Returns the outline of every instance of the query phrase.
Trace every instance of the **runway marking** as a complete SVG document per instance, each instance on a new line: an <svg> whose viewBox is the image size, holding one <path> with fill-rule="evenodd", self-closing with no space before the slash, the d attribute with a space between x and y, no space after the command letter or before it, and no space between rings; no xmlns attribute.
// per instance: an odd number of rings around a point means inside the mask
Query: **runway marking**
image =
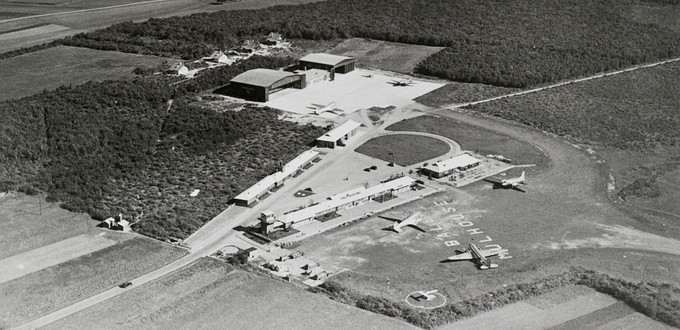
<svg viewBox="0 0 680 330"><path fill-rule="evenodd" d="M494 241L492 237L485 234L483 230L475 225L475 223L466 219L464 215L459 213L451 214L458 211L456 208L448 206L449 202L445 200L441 201L434 201L433 204L438 207L442 207L442 211L451 215L447 216L447 220L454 220L458 225L464 229L464 232L471 236L484 234L484 236L481 240L477 240L478 243L490 243ZM434 236L435 239L442 241L446 247L454 247L462 245L458 240L448 239L451 238L461 236L457 233L447 232L443 232ZM484 244L480 247L487 249L502 249L502 246L498 244ZM513 258L509 251L498 255L499 259L509 259ZM445 229L439 224L428 230L431 231L442 231ZM433 219L424 219L423 222L428 223L432 223ZM472 236L469 240L473 240Z"/></svg>

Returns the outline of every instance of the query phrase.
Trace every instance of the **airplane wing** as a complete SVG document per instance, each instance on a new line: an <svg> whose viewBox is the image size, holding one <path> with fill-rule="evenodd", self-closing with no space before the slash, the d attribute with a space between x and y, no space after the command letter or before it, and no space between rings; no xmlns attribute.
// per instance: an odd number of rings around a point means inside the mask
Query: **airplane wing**
<svg viewBox="0 0 680 330"><path fill-rule="evenodd" d="M465 253L458 254L447 258L447 260L457 261L458 260L472 260L473 258L470 252L463 252Z"/></svg>
<svg viewBox="0 0 680 330"><path fill-rule="evenodd" d="M382 216L378 216L378 218L379 218L392 221L395 222L402 222L403 220L404 219L399 219L390 217Z"/></svg>
<svg viewBox="0 0 680 330"><path fill-rule="evenodd" d="M502 183L502 179L495 177L487 177L482 180L495 184L500 184Z"/></svg>
<svg viewBox="0 0 680 330"><path fill-rule="evenodd" d="M407 226L409 226L424 233L427 233L425 232L427 231L422 228L414 224L410 224Z"/></svg>
<svg viewBox="0 0 680 330"><path fill-rule="evenodd" d="M504 253L508 251L507 249L492 249L490 250L481 250L482 255L485 257L495 256L501 253Z"/></svg>
<svg viewBox="0 0 680 330"><path fill-rule="evenodd" d="M526 193L527 192L525 188L524 188L519 185L515 185L514 184L513 189Z"/></svg>

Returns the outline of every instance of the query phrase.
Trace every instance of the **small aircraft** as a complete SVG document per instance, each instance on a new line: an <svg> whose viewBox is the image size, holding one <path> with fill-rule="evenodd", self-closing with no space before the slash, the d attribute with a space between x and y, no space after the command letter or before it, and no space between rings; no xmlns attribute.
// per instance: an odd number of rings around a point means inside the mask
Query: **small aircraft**
<svg viewBox="0 0 680 330"><path fill-rule="evenodd" d="M492 177L485 180L501 187L514 189L523 192L527 192L519 185L527 185L524 170L519 177L507 179L501 179L496 177Z"/></svg>
<svg viewBox="0 0 680 330"><path fill-rule="evenodd" d="M408 79L394 80L390 82L393 86L398 87L403 87L410 86L414 84L411 77L406 78Z"/></svg>
<svg viewBox="0 0 680 330"><path fill-rule="evenodd" d="M434 294L438 292L438 290L433 290L429 291L417 291L413 294L410 296L417 301L424 300L428 301L433 299L437 296Z"/></svg>
<svg viewBox="0 0 680 330"><path fill-rule="evenodd" d="M461 253L447 258L447 261L452 261L471 260L482 270L497 268L499 265L491 263L488 257L495 256L502 253L505 253L509 250L505 249L498 249L482 250L477 247L474 243L470 243L467 249L466 249Z"/></svg>
<svg viewBox="0 0 680 330"><path fill-rule="evenodd" d="M416 212L403 219L396 219L382 216L378 216L384 219L394 221L393 226L389 228L397 233L401 233L403 227L408 226L418 230L422 232L427 232L418 226L417 225L423 218L420 212Z"/></svg>
<svg viewBox="0 0 680 330"><path fill-rule="evenodd" d="M362 75L363 77L368 78L373 78L373 74L365 74L367 75Z"/></svg>

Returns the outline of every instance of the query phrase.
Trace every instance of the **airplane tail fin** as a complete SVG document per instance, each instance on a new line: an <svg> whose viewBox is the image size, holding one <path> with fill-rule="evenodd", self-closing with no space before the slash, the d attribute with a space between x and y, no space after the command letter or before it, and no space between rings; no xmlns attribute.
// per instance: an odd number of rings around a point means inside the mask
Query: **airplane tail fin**
<svg viewBox="0 0 680 330"><path fill-rule="evenodd" d="M525 179L525 171L523 171L520 177L520 178L523 182Z"/></svg>

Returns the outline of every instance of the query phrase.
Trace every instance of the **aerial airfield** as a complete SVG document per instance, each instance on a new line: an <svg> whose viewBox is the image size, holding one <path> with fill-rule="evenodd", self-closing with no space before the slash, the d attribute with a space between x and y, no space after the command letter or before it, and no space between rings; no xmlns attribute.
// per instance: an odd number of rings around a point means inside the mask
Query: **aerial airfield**
<svg viewBox="0 0 680 330"><path fill-rule="evenodd" d="M279 160L275 170L238 194L222 207L222 212L185 239L173 238L162 242L134 233L135 219L122 214L100 221L73 217L57 206L13 192L0 195L0 215L9 219L5 243L0 242L0 328L224 328L226 323L235 328L372 328L507 329L528 328L669 329L673 327L621 296L605 292L602 277L617 283L646 283L642 287L680 286L680 243L655 227L647 230L634 215L617 205L615 182L605 158L592 149L536 128L466 110L472 103L503 107L496 100L549 90L576 81L463 102L432 106L419 101L446 86L443 80L367 65L369 55L352 56L332 50L301 55L293 65L277 69L255 68L234 76L226 87L201 93L207 108L229 111L247 106L278 109L280 120L323 127L325 131L293 158ZM157 73L189 81L201 71L227 66L253 55L226 49L203 59L190 70L181 63L171 72ZM272 32L256 52L263 57L289 49L291 42ZM185 198L198 198L205 192L192 188ZM134 255L134 262L126 263L124 255ZM20 244L29 235L36 239Z"/></svg>

